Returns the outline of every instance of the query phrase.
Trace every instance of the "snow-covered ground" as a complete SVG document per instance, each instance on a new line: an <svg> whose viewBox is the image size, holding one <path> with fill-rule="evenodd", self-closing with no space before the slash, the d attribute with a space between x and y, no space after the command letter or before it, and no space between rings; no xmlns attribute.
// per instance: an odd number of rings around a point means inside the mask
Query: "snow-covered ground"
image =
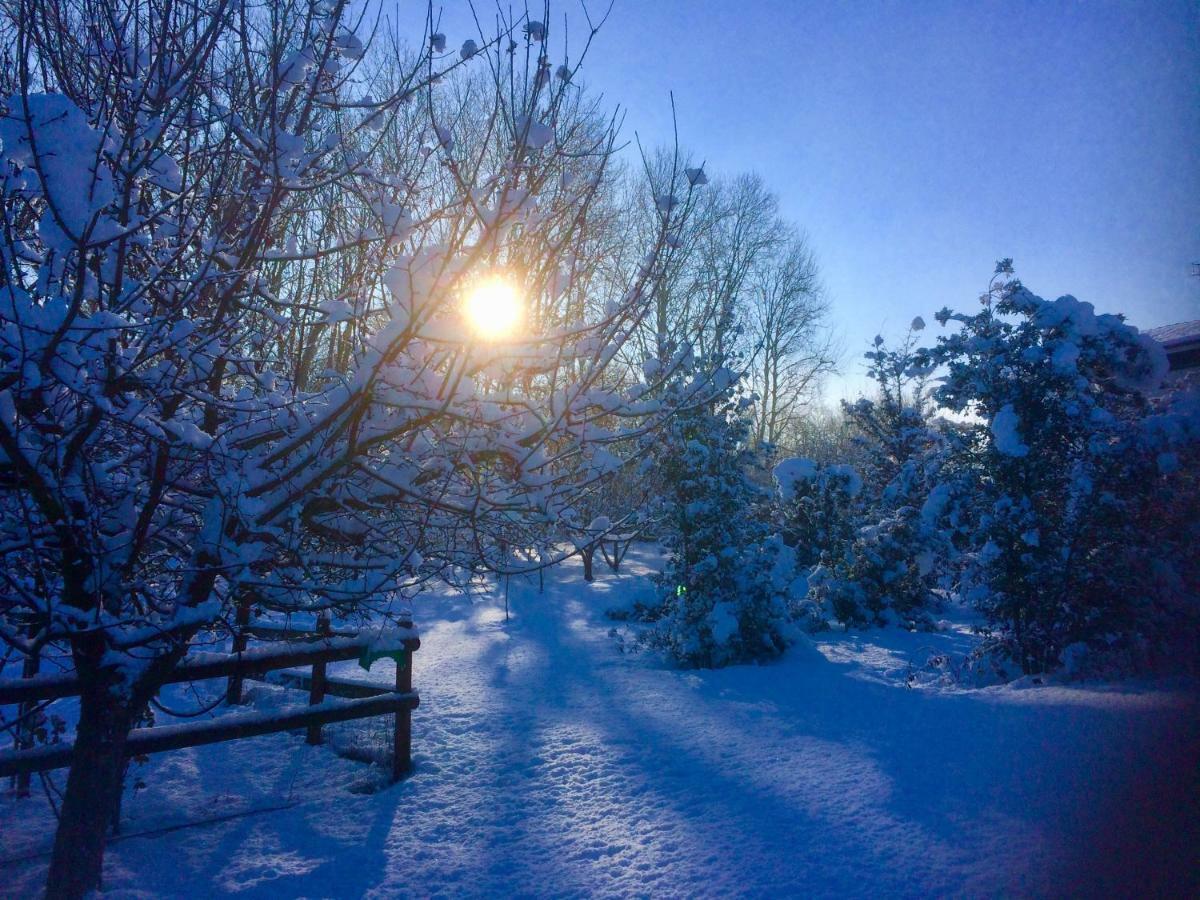
<svg viewBox="0 0 1200 900"><path fill-rule="evenodd" d="M335 726L323 748L285 734L158 755L130 773L146 786L127 795L122 837L108 851L105 888L116 896L358 897L429 896L1043 896L1125 892L1187 895L1196 871L1195 702L1188 690L1162 685L1012 686L972 690L939 685L908 687L907 674L934 651L962 651L967 635L878 632L834 635L775 664L691 672L671 671L650 655L622 653L603 611L642 590L652 554L634 551L619 578L598 567L599 582L587 586L574 563L547 576L545 593L514 579L510 590L511 622L496 599L428 598L417 608L424 635L414 674L423 701L414 718L415 775L389 787L380 768L342 758L334 748L385 746L388 728L383 719ZM36 896L52 837L52 819L44 796L22 801L0 796L0 896ZM255 686L255 703L276 703L284 689ZM380 661L367 678L391 682L390 661Z"/></svg>

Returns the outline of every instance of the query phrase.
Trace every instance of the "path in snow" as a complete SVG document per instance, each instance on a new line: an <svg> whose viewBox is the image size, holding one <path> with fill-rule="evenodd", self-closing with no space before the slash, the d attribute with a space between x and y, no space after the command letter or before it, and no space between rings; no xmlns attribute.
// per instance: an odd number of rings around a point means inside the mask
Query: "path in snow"
<svg viewBox="0 0 1200 900"><path fill-rule="evenodd" d="M1145 824L1121 802L1132 772L1150 773L1134 799L1179 797L1146 763L1195 711L1184 695L1146 688L1004 688L979 691L907 690L893 673L929 645L952 645L954 635L867 634L843 636L773 665L688 673L665 669L648 655L622 655L608 634L603 607L640 589L648 557L631 557L625 574L586 585L573 565L547 578L546 593L513 581L509 624L494 602L473 605L462 599L427 600L415 678L423 702L415 717L416 774L404 784L367 794L381 779L367 767L282 735L162 755L141 776L149 786L127 802L126 832L288 801L294 808L114 844L109 853L107 887L146 895L327 896L816 896L1053 895L1086 870L1097 887L1105 874L1086 847L1123 849L1120 824ZM0 857L48 845L46 814L6 798L0 802L0 829L22 829L18 841L0 836ZM25 862L0 869L19 895L37 885L45 863ZM333 740L384 741L385 725L343 726ZM1188 853L1194 836L1183 832L1158 854ZM390 682L393 673L381 661L369 677ZM1159 857L1139 846L1143 869L1152 870Z"/></svg>

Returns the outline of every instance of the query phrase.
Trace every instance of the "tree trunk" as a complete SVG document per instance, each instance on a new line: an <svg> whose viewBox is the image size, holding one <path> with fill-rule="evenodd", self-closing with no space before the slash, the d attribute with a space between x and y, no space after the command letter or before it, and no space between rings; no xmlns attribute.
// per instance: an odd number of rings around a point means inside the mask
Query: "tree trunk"
<svg viewBox="0 0 1200 900"><path fill-rule="evenodd" d="M120 803L124 766L124 750L132 721L128 709L108 692L106 684L91 687L80 697L80 718L48 876L46 896L52 900L81 898L100 887L106 832Z"/></svg>
<svg viewBox="0 0 1200 900"><path fill-rule="evenodd" d="M34 723L32 719L36 706L35 702L31 701L19 707L19 724L16 734L16 749L28 749L34 745ZM32 678L38 674L40 667L40 652L25 657L22 669L22 678ZM31 774L27 772L14 777L15 790L17 798L26 798L30 796ZM27 627L27 636L31 639L35 637L37 632L37 622L31 622Z"/></svg>
<svg viewBox="0 0 1200 900"><path fill-rule="evenodd" d="M583 562L584 572L584 578L586 582L594 582L593 564L595 549L595 545L590 545L581 549L581 557Z"/></svg>

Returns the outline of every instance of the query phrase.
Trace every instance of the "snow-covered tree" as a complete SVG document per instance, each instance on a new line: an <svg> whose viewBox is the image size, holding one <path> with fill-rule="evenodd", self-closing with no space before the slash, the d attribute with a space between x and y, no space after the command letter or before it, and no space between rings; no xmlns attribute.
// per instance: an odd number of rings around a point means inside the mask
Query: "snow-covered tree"
<svg viewBox="0 0 1200 900"><path fill-rule="evenodd" d="M875 396L861 398L853 403L842 401L843 414L859 431L856 442L862 450L859 464L871 502L888 506L906 502L921 491L923 457L936 436L927 424L928 406L925 383L929 371L919 366L915 357L920 332L924 329L926 323L919 317L914 320L899 348L890 348L882 336L877 336L865 357L868 362L868 376L875 385Z"/></svg>
<svg viewBox="0 0 1200 900"><path fill-rule="evenodd" d="M655 622L644 639L683 666L712 667L777 655L787 647L793 635L794 604L791 592L795 575L794 551L770 531L769 494L762 484L762 457L750 444L749 399L736 391L737 377L723 366L715 370L715 387L727 387L721 401L677 416L664 432L658 464L664 489L663 541L671 555L658 579L659 603L650 613ZM689 393L687 385L676 388Z"/></svg>
<svg viewBox="0 0 1200 900"><path fill-rule="evenodd" d="M924 383L929 371L916 360L918 336L926 325L918 316L899 347L892 350L879 335L866 355L869 376L876 384L876 396L842 404L845 417L856 427L859 469L864 475L863 496L848 526L854 533L826 555L825 563L810 581L810 599L839 621L863 624L895 618L907 623L919 621L933 598L939 569L950 546L931 518L922 512L945 458L942 436L929 423Z"/></svg>
<svg viewBox="0 0 1200 900"><path fill-rule="evenodd" d="M946 376L934 397L944 407L970 417L958 441L960 504L974 509L964 583L976 605L986 614L993 645L1028 674L1057 668L1068 646L1110 650L1141 639L1153 593L1148 583L1146 561L1170 562L1155 536L1144 532L1148 501L1159 489L1164 473L1162 440L1149 442L1145 390L1155 387L1167 369L1162 348L1114 315L1098 315L1090 304L1065 295L1050 303L1034 295L1013 278L1010 261L1001 262L979 313L969 316L942 310L937 321L959 323L957 331L941 338L927 361L946 367ZM1186 442L1186 428L1171 432Z"/></svg>
<svg viewBox="0 0 1200 900"><path fill-rule="evenodd" d="M931 596L936 540L932 529L918 509L904 503L887 507L863 497L864 483L855 468L845 464L819 465L808 459L791 458L781 461L774 470L784 531L806 573L807 585L804 608L812 626L821 627L831 620L847 624L883 623L891 616L903 622L918 621Z"/></svg>
<svg viewBox="0 0 1200 900"><path fill-rule="evenodd" d="M0 79L0 414L0 639L21 655L64 647L82 685L79 721L49 877L50 894L75 897L98 886L105 829L118 802L125 740L168 674L202 640L215 640L239 608L391 616L429 579L502 566L509 546L537 542L577 496L621 463L598 448L655 429L669 409L645 399L653 384L624 396L605 382L605 369L644 317L674 216L668 214L630 283L581 315L550 317L546 311L571 291L571 273L557 263L586 232L590 205L613 146L613 128L567 130L570 79L551 79L547 38L506 20L471 53L444 53L445 38L418 34L419 53L401 58L361 36L344 0L307 0L291 5L235 0L205 5L108 0L9 3L0 12L16 50ZM469 65L489 68L491 91L476 95L487 140L460 143L439 92ZM463 317L467 301L481 287L540 311L506 336ZM590 177L563 178L587 159Z"/></svg>

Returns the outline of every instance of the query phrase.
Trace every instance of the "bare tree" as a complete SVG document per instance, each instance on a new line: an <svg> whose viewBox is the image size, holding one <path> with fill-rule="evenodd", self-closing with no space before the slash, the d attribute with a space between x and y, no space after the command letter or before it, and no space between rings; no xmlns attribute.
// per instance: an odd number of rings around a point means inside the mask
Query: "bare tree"
<svg viewBox="0 0 1200 900"><path fill-rule="evenodd" d="M751 296L746 314L748 341L753 348L753 363L750 368L751 383L759 398L754 410L757 443L781 444L791 437L823 377L834 370L837 360L833 337L827 323L828 302L820 282L818 266L804 236L793 233L777 247L766 262L751 273Z"/></svg>
<svg viewBox="0 0 1200 900"><path fill-rule="evenodd" d="M848 463L857 469L860 465L864 454L861 446L857 440L858 430L842 408L831 408L822 404L813 404L796 422L793 429L788 433L784 447L788 453L814 462L820 466Z"/></svg>
<svg viewBox="0 0 1200 900"><path fill-rule="evenodd" d="M801 394L832 367L832 345L826 333L827 303L819 282L819 271L806 239L780 216L778 200L758 175L744 174L728 179L715 177L705 192L690 194L688 216L668 234L669 250L662 259L662 277L657 280L652 315L632 346L646 358L666 359L678 347L689 345L701 356L755 372L767 365L781 386L771 397L785 397L785 380ZM686 179L709 180L702 167L691 157L660 149L644 163L652 193L627 188L625 232L629 245L636 246L660 224L664 209L681 202L670 179L683 169ZM779 422L788 416L778 401L773 416Z"/></svg>
<svg viewBox="0 0 1200 900"><path fill-rule="evenodd" d="M711 327L700 332L699 349L704 355L724 359L745 346L738 339L747 322L747 298L756 275L773 262L788 234L788 227L780 217L777 198L757 174L741 174L727 182L718 181L709 213L713 219L701 243L697 282L706 309L713 310Z"/></svg>
<svg viewBox="0 0 1200 900"><path fill-rule="evenodd" d="M707 358L727 357L745 349L739 337L750 274L770 255L783 238L777 200L757 175L741 175L730 180L714 179L704 192L686 194L687 209L680 225L672 229L653 301L655 314L637 343L644 355L666 360L676 348L687 345ZM628 235L634 247L656 228L666 214L686 202L680 188L709 182L703 166L687 155L660 149L643 162L652 191L647 195L639 186L630 190Z"/></svg>

